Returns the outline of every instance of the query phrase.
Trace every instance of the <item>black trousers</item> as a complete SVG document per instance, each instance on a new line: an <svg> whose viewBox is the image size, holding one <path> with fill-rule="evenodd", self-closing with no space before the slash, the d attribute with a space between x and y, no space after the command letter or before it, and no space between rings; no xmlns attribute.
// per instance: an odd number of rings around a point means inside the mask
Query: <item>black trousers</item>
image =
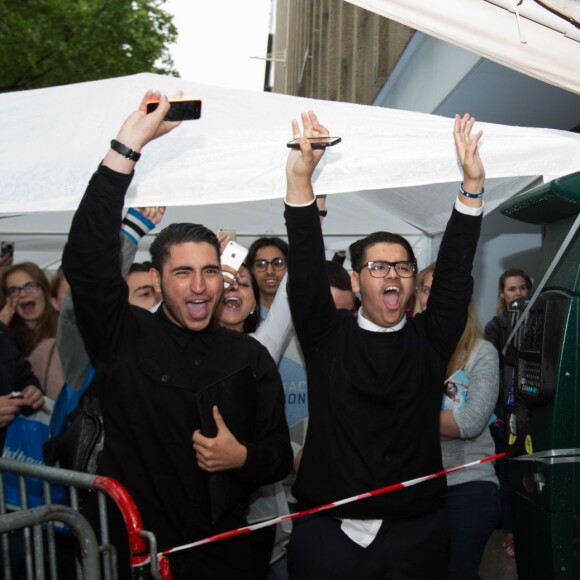
<svg viewBox="0 0 580 580"><path fill-rule="evenodd" d="M294 520L294 526L288 549L289 580L445 580L449 550L449 535L445 515L441 509L436 512L414 518L384 521L374 541L364 549L353 541L340 529L341 521L328 515L318 514Z"/></svg>

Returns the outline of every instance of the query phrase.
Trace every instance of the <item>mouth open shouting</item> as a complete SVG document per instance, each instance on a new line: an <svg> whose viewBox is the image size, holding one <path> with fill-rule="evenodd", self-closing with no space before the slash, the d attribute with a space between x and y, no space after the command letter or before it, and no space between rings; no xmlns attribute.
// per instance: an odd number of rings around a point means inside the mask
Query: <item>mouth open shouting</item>
<svg viewBox="0 0 580 580"><path fill-rule="evenodd" d="M386 308L391 311L396 311L400 309L401 305L401 288L397 285L390 284L384 289L383 296L383 301Z"/></svg>
<svg viewBox="0 0 580 580"><path fill-rule="evenodd" d="M200 298L188 301L187 300L186 305L187 311L190 317L195 320L203 320L207 318L211 315L210 305L210 301L207 299Z"/></svg>
<svg viewBox="0 0 580 580"><path fill-rule="evenodd" d="M414 294L415 285L414 268L406 266L413 264L406 249L398 243L378 242L366 248L363 265L358 272L354 272L351 279L353 291L360 293L363 317L378 326L385 328L389 328L398 324L405 317L407 309Z"/></svg>

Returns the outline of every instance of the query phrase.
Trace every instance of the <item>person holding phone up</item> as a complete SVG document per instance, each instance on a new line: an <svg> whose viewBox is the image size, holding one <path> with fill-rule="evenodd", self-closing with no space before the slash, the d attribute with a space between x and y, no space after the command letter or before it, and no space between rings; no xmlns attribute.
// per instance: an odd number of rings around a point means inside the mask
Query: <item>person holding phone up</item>
<svg viewBox="0 0 580 580"><path fill-rule="evenodd" d="M291 252L288 261L290 305L295 329L303 351L308 377L309 425L301 462L293 492L303 510L442 470L439 436L439 417L446 366L463 331L473 287L471 269L481 224L484 169L476 146L482 133L470 136L475 120L468 115L455 118L454 139L465 177L441 243L428 310L407 321L406 312L415 290L416 260L410 243L398 234L378 231L350 245L353 290L360 293L362 305L357 318L335 307L326 274L324 245L311 179L324 151L313 149L306 138L329 135L313 112L302 113L302 132L295 120L292 125L294 139L300 139L300 148L290 151L286 167L287 183L285 215ZM437 478L415 486L340 506L329 511L296 520L287 553L291 580L404 578L445 579L449 539L442 504L446 478Z"/></svg>
<svg viewBox="0 0 580 580"><path fill-rule="evenodd" d="M154 289L162 293L162 306L154 313L129 305L127 285L120 272L119 235L124 198L142 149L152 140L173 131L180 123L163 120L170 106L166 97L148 90L137 110L127 118L93 177L75 215L63 256L63 268L70 285L80 330L96 369L96 380L104 418L105 440L98 473L117 479L129 490L142 516L144 527L156 535L159 552L244 525L248 498L243 499L215 522L210 500L212 475L226 472L251 492L260 486L283 479L291 470L292 454L284 411L283 391L276 365L265 348L248 336L215 325L214 314L224 288L217 238L212 231L197 223L172 224L160 231L150 248ZM212 409L217 435L211 438L200 433L201 418L195 395L204 388L250 366L256 381L254 436L249 440L237 441L216 405ZM247 535L168 555L173 579L254 580L255 574ZM112 523L112 536L121 563L120 578L131 578L123 523ZM146 114L147 101L160 101L155 111Z"/></svg>

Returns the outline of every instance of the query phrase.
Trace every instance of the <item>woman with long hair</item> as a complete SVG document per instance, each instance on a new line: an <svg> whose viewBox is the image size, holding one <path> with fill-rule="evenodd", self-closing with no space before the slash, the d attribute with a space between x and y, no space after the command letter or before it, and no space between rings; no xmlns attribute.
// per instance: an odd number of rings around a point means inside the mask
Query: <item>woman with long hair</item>
<svg viewBox="0 0 580 580"><path fill-rule="evenodd" d="M58 314L51 298L51 287L47 278L39 266L32 262L23 262L9 266L3 271L0 278L0 318L9 328L19 349L29 360L34 373L40 381L43 392L50 398L55 399L64 383L63 371L56 345L56 333Z"/></svg>
<svg viewBox="0 0 580 580"><path fill-rule="evenodd" d="M468 311L466 326L458 344L448 364L446 384L452 381L463 394L451 409L446 405L440 414L440 430L443 467L447 469L495 454L495 446L488 427L493 414L499 387L499 370L497 353L492 345L483 339L483 335L472 298ZM447 475L448 486L444 501L444 507L450 530L450 554L447 579L475 580L485 546L499 519L499 497L498 482L494 467L489 461L467 469ZM418 274L416 309L417 315L426 310L432 286L437 283L434 263ZM442 399L447 398L442 384Z"/></svg>
<svg viewBox="0 0 580 580"><path fill-rule="evenodd" d="M221 300L216 309L216 321L222 326L238 332L242 332L250 334L255 333L260 324L259 301L259 288L250 268L244 264L240 268L232 283L225 289Z"/></svg>

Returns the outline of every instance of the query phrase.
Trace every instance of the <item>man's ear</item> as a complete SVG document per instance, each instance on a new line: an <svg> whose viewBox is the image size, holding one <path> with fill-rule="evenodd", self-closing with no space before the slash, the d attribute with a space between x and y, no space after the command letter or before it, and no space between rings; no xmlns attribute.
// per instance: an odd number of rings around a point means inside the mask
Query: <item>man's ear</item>
<svg viewBox="0 0 580 580"><path fill-rule="evenodd" d="M155 292L160 294L162 293L161 286L161 276L160 272L156 269L155 268L151 268L149 272L151 279L152 284Z"/></svg>
<svg viewBox="0 0 580 580"><path fill-rule="evenodd" d="M351 282L352 290L355 294L360 292L360 285L359 274L356 272L352 272L351 277Z"/></svg>

